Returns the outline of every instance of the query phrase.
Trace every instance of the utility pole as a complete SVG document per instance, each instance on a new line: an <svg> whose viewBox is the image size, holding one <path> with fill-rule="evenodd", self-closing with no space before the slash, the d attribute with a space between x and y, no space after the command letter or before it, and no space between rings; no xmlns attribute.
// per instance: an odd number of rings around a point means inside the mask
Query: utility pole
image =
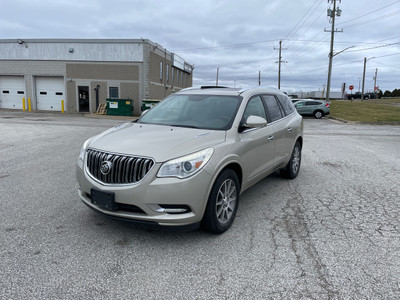
<svg viewBox="0 0 400 300"><path fill-rule="evenodd" d="M287 63L287 61L282 61L281 51L284 50L288 49L286 48L282 49L282 40L280 40L279 45L279 60L275 63L278 63L279 64L278 71L278 89L280 89L281 73L281 64L282 62ZM278 49L274 48L274 50L278 50Z"/></svg>
<svg viewBox="0 0 400 300"><path fill-rule="evenodd" d="M334 33L337 32L343 32L343 30L335 30L335 17L338 16L338 18L341 14L341 11L338 6L337 10L336 7L336 1L342 2L341 1L341 0L328 0L328 2L333 2L333 10L329 8L327 11L327 15L331 18L331 24L332 22L331 30L324 29L325 32L331 32L331 40L330 45L329 60L328 75L327 84L326 99L327 103L329 101L330 93L331 78L332 66L332 61L334 54L333 55L334 37Z"/></svg>
<svg viewBox="0 0 400 300"><path fill-rule="evenodd" d="M219 67L217 67L216 80L216 86L218 86L218 79Z"/></svg>
<svg viewBox="0 0 400 300"><path fill-rule="evenodd" d="M364 61L363 76L362 86L361 101L364 99L364 93L365 79L366 65L367 59L365 56Z"/></svg>
<svg viewBox="0 0 400 300"><path fill-rule="evenodd" d="M259 87L261 84L261 71L259 71L258 82Z"/></svg>
<svg viewBox="0 0 400 300"><path fill-rule="evenodd" d="M367 59L365 56L364 61L363 75L362 88L361 97L361 101L364 100L364 94L365 80L366 64L367 61L374 58L376 57L373 57Z"/></svg>

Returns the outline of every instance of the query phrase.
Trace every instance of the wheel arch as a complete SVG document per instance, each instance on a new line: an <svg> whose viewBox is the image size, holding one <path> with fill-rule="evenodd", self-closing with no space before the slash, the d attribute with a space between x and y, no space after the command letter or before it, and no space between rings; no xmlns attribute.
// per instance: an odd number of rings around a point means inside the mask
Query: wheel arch
<svg viewBox="0 0 400 300"><path fill-rule="evenodd" d="M301 136L299 136L296 141L297 143L297 140L300 144L302 148L303 146L303 137Z"/></svg>

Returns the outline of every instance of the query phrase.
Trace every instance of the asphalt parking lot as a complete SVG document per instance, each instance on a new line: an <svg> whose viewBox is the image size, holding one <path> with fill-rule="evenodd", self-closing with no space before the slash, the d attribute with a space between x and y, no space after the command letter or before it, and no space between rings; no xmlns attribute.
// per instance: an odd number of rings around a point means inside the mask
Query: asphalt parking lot
<svg viewBox="0 0 400 300"><path fill-rule="evenodd" d="M320 120L306 117L302 166L298 177L291 181L279 178L279 174L272 174L242 195L237 216L231 229L222 235L211 235L203 231L177 232L150 229L106 218L88 209L78 198L75 176L75 165L82 143L91 136L125 120L118 118L92 118L76 114L28 113L0 110L0 255L0 299L400 299L400 126L345 124L324 118Z"/></svg>

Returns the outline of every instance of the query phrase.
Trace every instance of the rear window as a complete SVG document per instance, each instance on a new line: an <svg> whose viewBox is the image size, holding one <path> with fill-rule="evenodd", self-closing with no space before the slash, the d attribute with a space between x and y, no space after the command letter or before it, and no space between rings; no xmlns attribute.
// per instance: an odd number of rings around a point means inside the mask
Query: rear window
<svg viewBox="0 0 400 300"><path fill-rule="evenodd" d="M278 99L281 104L281 105L283 109L286 114L287 115L288 115L295 111L295 108L292 101L291 101L289 97L281 95L278 95Z"/></svg>
<svg viewBox="0 0 400 300"><path fill-rule="evenodd" d="M275 97L271 95L265 95L263 97L266 103L268 113L269 119L270 117L270 122L273 122L278 120L282 118L282 113L279 105Z"/></svg>

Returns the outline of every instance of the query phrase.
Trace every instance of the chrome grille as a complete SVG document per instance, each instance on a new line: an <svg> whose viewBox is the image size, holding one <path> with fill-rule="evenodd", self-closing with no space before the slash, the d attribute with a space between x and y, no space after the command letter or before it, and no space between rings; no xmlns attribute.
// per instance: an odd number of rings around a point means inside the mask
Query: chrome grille
<svg viewBox="0 0 400 300"><path fill-rule="evenodd" d="M105 152L92 149L87 149L87 168L90 174L96 179L107 184L129 184L138 182L142 180L150 170L154 164L153 160L149 158L140 157L123 155ZM104 175L101 171L101 164L106 161L111 162L111 167L108 174Z"/></svg>

